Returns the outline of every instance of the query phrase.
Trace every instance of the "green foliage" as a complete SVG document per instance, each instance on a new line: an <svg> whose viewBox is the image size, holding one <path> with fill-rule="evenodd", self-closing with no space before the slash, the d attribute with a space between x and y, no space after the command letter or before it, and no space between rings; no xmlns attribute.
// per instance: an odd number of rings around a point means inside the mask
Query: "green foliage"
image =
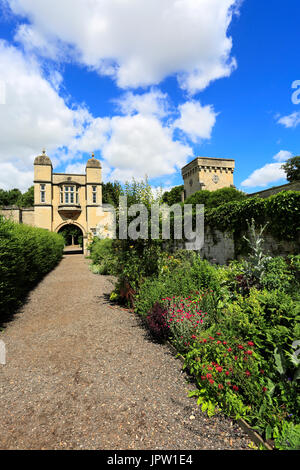
<svg viewBox="0 0 300 470"><path fill-rule="evenodd" d="M299 181L300 179L300 158L298 155L287 160L287 162L283 164L281 168L285 171L287 180L290 182Z"/></svg>
<svg viewBox="0 0 300 470"><path fill-rule="evenodd" d="M78 245L83 246L83 237L81 229L75 225L71 224L70 225L66 225L62 227L62 229L58 232L63 236L65 243L65 245L69 246L70 245Z"/></svg>
<svg viewBox="0 0 300 470"><path fill-rule="evenodd" d="M16 188L6 191L0 188L0 207L5 206L14 206L27 208L28 207L33 207L34 203L34 188L32 185L26 192L22 194L20 190Z"/></svg>
<svg viewBox="0 0 300 470"><path fill-rule="evenodd" d="M192 292L203 291L209 288L213 289L218 295L220 287L217 270L205 260L201 260L199 256L195 255L191 252L181 252L179 251L172 255L165 253L161 253L157 261L158 266L156 275L146 279L141 285L135 297L135 311L144 317L151 309L155 303L163 298L177 296L188 297Z"/></svg>
<svg viewBox="0 0 300 470"><path fill-rule="evenodd" d="M64 240L60 235L41 229L19 224L0 218L0 319L1 321L18 307L31 287L55 266L62 256L64 245Z"/></svg>
<svg viewBox="0 0 300 470"><path fill-rule="evenodd" d="M19 202L22 196L22 194L20 190L16 188L6 191L2 189L0 189L0 206L10 206L19 205Z"/></svg>
<svg viewBox="0 0 300 470"><path fill-rule="evenodd" d="M145 180L138 181L133 178L131 182L127 181L124 186L122 195L127 196L127 204L129 208L131 205L140 203L145 205L148 209L157 199L160 199L160 194L156 197L153 192L151 185L149 184L147 176L143 179Z"/></svg>
<svg viewBox="0 0 300 470"><path fill-rule="evenodd" d="M207 190L202 190L196 192L187 198L184 202L186 204L202 204L206 206L206 209L209 205L209 201L211 194L211 192Z"/></svg>
<svg viewBox="0 0 300 470"><path fill-rule="evenodd" d="M240 201L244 200L248 197L247 196L244 192L240 191L235 188L231 187L227 187L216 190L210 193L210 197L208 203L208 207L212 208L220 206L229 202L236 201Z"/></svg>
<svg viewBox="0 0 300 470"><path fill-rule="evenodd" d="M24 193L23 193L18 202L18 205L21 207L26 208L33 207L34 205L34 186L32 186Z"/></svg>
<svg viewBox="0 0 300 470"><path fill-rule="evenodd" d="M95 237L92 242L88 248L90 251L90 257L92 261L91 269L93 273L98 274L113 274L116 270L116 264L113 246L113 240L109 239L100 239Z"/></svg>
<svg viewBox="0 0 300 470"><path fill-rule="evenodd" d="M296 425L290 422L284 421L282 427L281 434L277 430L275 441L276 448L280 450L300 450L300 424Z"/></svg>
<svg viewBox="0 0 300 470"><path fill-rule="evenodd" d="M247 229L247 221L254 219L256 226L262 226L268 223L268 233L270 233L280 240L297 240L299 235L300 225L300 193L296 191L284 191L275 195L265 199L257 197L248 198L241 201L233 201L205 212L205 223L211 227L224 232L229 231L233 231L237 239L242 238L242 234L246 233Z"/></svg>
<svg viewBox="0 0 300 470"><path fill-rule="evenodd" d="M167 205L171 206L174 204L183 202L182 201L182 193L184 190L184 185L180 185L173 188L169 191L164 192L162 196L162 202L167 204Z"/></svg>
<svg viewBox="0 0 300 470"><path fill-rule="evenodd" d="M118 207L119 203L119 198L122 194L123 192L121 184L117 181L113 183L109 182L105 183L102 184L102 201L103 203L110 204L115 207Z"/></svg>
<svg viewBox="0 0 300 470"><path fill-rule="evenodd" d="M241 191L240 191L235 188L230 187L226 187L214 191L202 190L195 193L187 198L185 202L187 204L204 204L207 209L211 209L233 201L240 201L246 199L247 195Z"/></svg>

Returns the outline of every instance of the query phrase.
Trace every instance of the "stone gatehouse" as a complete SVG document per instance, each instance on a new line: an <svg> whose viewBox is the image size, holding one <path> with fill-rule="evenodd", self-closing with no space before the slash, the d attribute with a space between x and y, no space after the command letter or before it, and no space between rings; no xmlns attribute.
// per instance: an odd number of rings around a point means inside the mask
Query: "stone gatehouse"
<svg viewBox="0 0 300 470"><path fill-rule="evenodd" d="M83 239L83 248L86 252L88 241L101 228L101 233L109 235L109 225L111 221L111 212L102 206L102 170L100 161L92 157L87 162L84 174L76 174L54 173L51 160L43 150L42 155L36 156L34 163L34 205L33 209L5 208L0 212L14 221L42 228L58 233L64 226L73 225L80 229Z"/></svg>

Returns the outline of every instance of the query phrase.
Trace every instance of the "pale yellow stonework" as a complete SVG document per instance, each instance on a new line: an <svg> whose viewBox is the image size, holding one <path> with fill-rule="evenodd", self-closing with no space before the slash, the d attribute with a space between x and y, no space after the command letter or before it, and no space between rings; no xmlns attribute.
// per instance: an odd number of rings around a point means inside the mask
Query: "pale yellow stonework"
<svg viewBox="0 0 300 470"><path fill-rule="evenodd" d="M185 199L196 192L203 189L213 191L221 188L234 186L233 179L233 174L235 166L235 160L231 159L212 158L204 157L198 157L182 168L182 175L184 182Z"/></svg>
<svg viewBox="0 0 300 470"><path fill-rule="evenodd" d="M57 232L66 225L71 224L75 225L81 229L83 236L83 248L86 253L88 243L96 233L101 233L101 237L107 237L112 235L113 213L110 209L102 205L102 171L100 161L93 157L87 161L85 174L74 174L54 173L50 159L43 150L43 155L36 157L34 164L34 209L3 208L0 213L15 222L34 226Z"/></svg>
<svg viewBox="0 0 300 470"><path fill-rule="evenodd" d="M84 251L86 251L88 242L96 233L96 229L101 225L101 232L109 236L109 230L105 228L108 226L111 220L111 213L103 208L102 203L102 171L100 161L93 157L87 161L85 174L76 174L54 173L52 167L52 163L44 151L43 155L36 157L34 164L34 214L35 226L57 232L66 225L71 224L75 225L81 229L84 241Z"/></svg>

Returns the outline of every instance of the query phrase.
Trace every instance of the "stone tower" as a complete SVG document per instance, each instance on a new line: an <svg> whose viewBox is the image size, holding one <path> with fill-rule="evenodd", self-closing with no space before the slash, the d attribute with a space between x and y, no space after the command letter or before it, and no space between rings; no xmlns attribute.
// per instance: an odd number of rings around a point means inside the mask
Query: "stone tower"
<svg viewBox="0 0 300 470"><path fill-rule="evenodd" d="M51 160L46 154L45 150L43 150L42 155L36 156L34 163L34 214L35 226L47 229L51 231L52 229L52 173L53 169Z"/></svg>
<svg viewBox="0 0 300 470"><path fill-rule="evenodd" d="M212 191L226 187L234 187L233 176L235 165L235 160L230 159L202 157L198 157L182 168L182 175L184 182L185 199L196 192L204 189Z"/></svg>

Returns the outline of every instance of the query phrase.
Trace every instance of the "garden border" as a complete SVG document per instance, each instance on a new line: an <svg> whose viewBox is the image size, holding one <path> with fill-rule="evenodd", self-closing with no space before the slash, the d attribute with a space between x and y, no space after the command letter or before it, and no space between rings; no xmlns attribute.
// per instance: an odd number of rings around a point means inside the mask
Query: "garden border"
<svg viewBox="0 0 300 470"><path fill-rule="evenodd" d="M245 431L252 440L257 446L262 445L267 450L274 450L274 449L271 445L264 441L260 435L250 427L248 423L242 418L235 420L244 432ZM176 357L176 358L180 360L183 365L184 361L184 358L169 341L166 341L165 345L166 344L170 350Z"/></svg>

